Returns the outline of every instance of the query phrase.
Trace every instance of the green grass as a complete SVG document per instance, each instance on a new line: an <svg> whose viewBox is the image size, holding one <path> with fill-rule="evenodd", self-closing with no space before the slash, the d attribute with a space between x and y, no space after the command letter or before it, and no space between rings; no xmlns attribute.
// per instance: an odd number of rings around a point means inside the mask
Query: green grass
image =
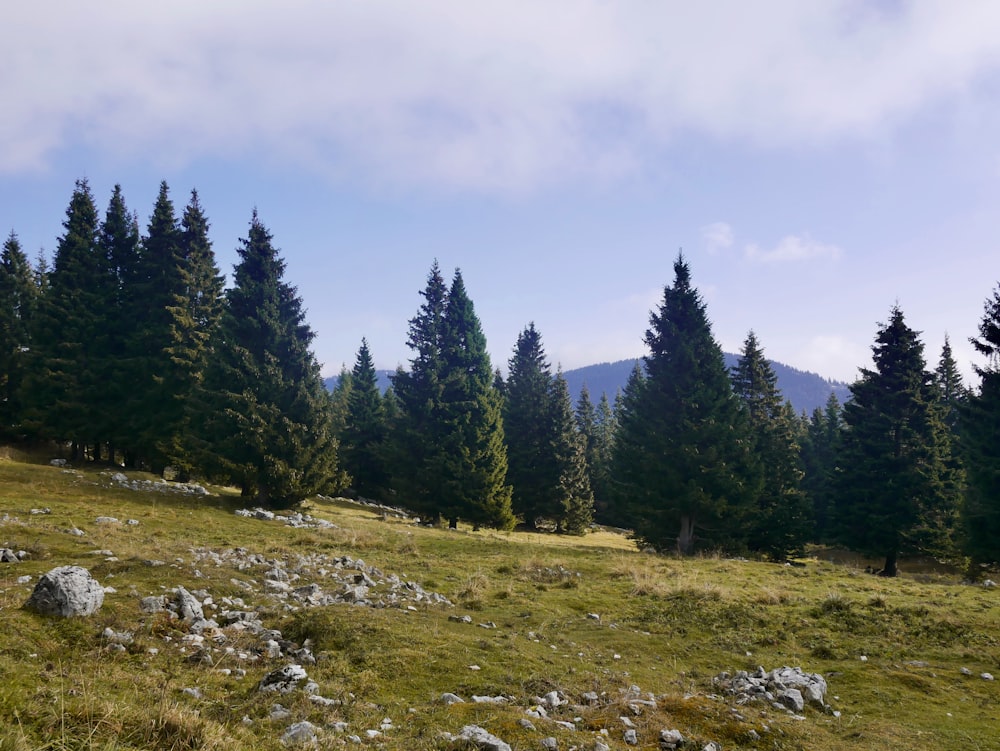
<svg viewBox="0 0 1000 751"><path fill-rule="evenodd" d="M448 749L440 734L477 723L519 749L538 749L543 736L557 737L560 749L590 749L603 728L611 748L623 749L621 715L629 715L639 730L640 748L655 749L660 728L677 728L701 744L715 739L725 749L999 749L1000 688L978 674L1000 674L1000 594L941 575L883 579L814 559L798 567L708 558L681 560L640 553L622 536L603 531L581 538L418 527L347 502L312 500L307 511L337 525L337 529L298 529L236 516L241 500L223 489L208 497L188 498L113 488L98 467L69 472L16 458L0 459L0 511L18 519L0 524L0 546L28 550L32 558L0 569L0 749L278 749L280 736L292 721L307 720L326 729L320 747L352 746L330 727L341 720L369 746L392 749ZM298 644L311 639L318 663L305 668L335 706L319 707L300 691L277 697L256 691L260 677L287 659L242 660L257 641L229 635L210 667L186 660L184 625L140 612L139 599L178 586L265 606L264 622ZM263 568L243 571L197 559L200 550L242 548L270 559L347 555L448 597L454 604L375 609L345 605L289 610L243 591L240 582L263 581ZM797 666L826 675L836 717L808 708L799 721L762 704L738 708L713 693L714 674L757 667ZM21 608L38 577L57 565L85 565L102 584L116 588L91 618L63 620L40 617ZM575 731L536 718L536 733L518 724L534 697L559 689L576 705L589 690L602 697L595 706L566 706L551 716L575 722ZM99 636L104 627L135 632L135 641L123 652L112 652ZM656 706L633 711L623 694L633 685L656 696ZM510 696L508 705L472 704L472 695ZM100 515L139 520L139 525L96 525ZM394 727L373 741L364 737L388 716ZM444 691L458 693L468 702L446 706L437 700ZM292 712L289 720L270 719L275 702ZM472 624L452 622L448 616L468 614ZM64 532L75 525L88 534L77 538ZM245 668L242 679L222 669Z"/></svg>

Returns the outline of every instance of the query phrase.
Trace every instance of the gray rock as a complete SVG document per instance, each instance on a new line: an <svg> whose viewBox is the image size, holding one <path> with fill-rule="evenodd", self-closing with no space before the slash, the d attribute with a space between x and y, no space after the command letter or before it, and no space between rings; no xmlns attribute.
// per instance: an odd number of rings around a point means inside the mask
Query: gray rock
<svg viewBox="0 0 1000 751"><path fill-rule="evenodd" d="M160 612L166 609L166 604L164 596L149 596L147 597L143 597L140 601L140 611L149 614Z"/></svg>
<svg viewBox="0 0 1000 751"><path fill-rule="evenodd" d="M525 718L520 718L517 723L522 727L530 731L536 731L536 726L529 720Z"/></svg>
<svg viewBox="0 0 1000 751"><path fill-rule="evenodd" d="M779 692L777 696L779 702L789 709L795 712L800 712L804 709L805 703L802 694L798 689L790 688Z"/></svg>
<svg viewBox="0 0 1000 751"><path fill-rule="evenodd" d="M464 703L464 700L459 696L453 693L447 692L441 695L440 700L443 703L449 705L456 703Z"/></svg>
<svg viewBox="0 0 1000 751"><path fill-rule="evenodd" d="M660 748L666 751L673 751L684 745L685 739L681 732L675 729L664 729L660 731L659 742Z"/></svg>
<svg viewBox="0 0 1000 751"><path fill-rule="evenodd" d="M204 613L201 603L187 590L183 587L178 587L176 591L174 600L180 619L188 623L204 620Z"/></svg>
<svg viewBox="0 0 1000 751"><path fill-rule="evenodd" d="M0 562L5 563L16 563L20 561L15 551L8 548L0 549Z"/></svg>
<svg viewBox="0 0 1000 751"><path fill-rule="evenodd" d="M290 726L281 737L281 742L285 745L296 745L311 744L317 742L319 728L308 721L300 721Z"/></svg>
<svg viewBox="0 0 1000 751"><path fill-rule="evenodd" d="M481 751L512 751L511 746L507 743L478 726L472 725L468 725L463 727L459 735L460 739L473 746Z"/></svg>
<svg viewBox="0 0 1000 751"><path fill-rule="evenodd" d="M543 748L549 751L557 751L558 747L558 740L554 737L547 737L542 739L541 739L540 743Z"/></svg>
<svg viewBox="0 0 1000 751"><path fill-rule="evenodd" d="M104 599L104 589L90 574L86 569L76 566L61 566L41 576L24 607L43 615L53 615L65 617L88 616L100 609Z"/></svg>
<svg viewBox="0 0 1000 751"><path fill-rule="evenodd" d="M307 678L307 674L304 668L296 664L290 664L271 672L263 677L259 686L259 691L268 692L288 693L296 688L299 682Z"/></svg>
<svg viewBox="0 0 1000 751"><path fill-rule="evenodd" d="M637 745L638 743L637 733L635 729L630 728L624 732L623 737L624 742L628 745Z"/></svg>

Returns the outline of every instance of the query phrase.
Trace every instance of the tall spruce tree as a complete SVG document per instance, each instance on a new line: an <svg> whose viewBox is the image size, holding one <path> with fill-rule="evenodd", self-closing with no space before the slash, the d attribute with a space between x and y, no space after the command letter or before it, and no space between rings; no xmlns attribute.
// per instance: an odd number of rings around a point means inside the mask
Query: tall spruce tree
<svg viewBox="0 0 1000 751"><path fill-rule="evenodd" d="M747 337L732 376L734 391L742 403L750 432L755 466L750 477L746 478L747 487L755 487L755 505L749 523L748 547L778 560L784 560L791 554L801 551L808 540L810 529L810 516L806 498L800 487L802 475L797 419L790 406L782 400L773 368L766 358L755 333L751 330Z"/></svg>
<svg viewBox="0 0 1000 751"><path fill-rule="evenodd" d="M22 393L25 399L25 423L31 433L44 437L71 442L72 459L85 458L87 446L101 444L102 437L95 435L104 423L100 410L103 389L107 331L106 323L108 265L98 246L98 212L87 180L78 180L75 186L63 225L64 232L58 241L52 270L47 276L48 283L35 319L28 373Z"/></svg>
<svg viewBox="0 0 1000 751"><path fill-rule="evenodd" d="M509 530L516 520L511 507L511 487L507 483L508 462L502 417L502 398L493 381L493 372L484 335L472 301L467 294L461 272L456 270L447 298L443 321L441 352L444 366L442 414L445 428L443 462L444 484L441 502L442 513L453 527L459 517L476 525Z"/></svg>
<svg viewBox="0 0 1000 751"><path fill-rule="evenodd" d="M555 521L559 532L578 535L586 533L594 519L594 498L589 479L586 455L586 439L578 428L567 383L560 370L552 381L550 402L551 420L553 427L553 456L558 472Z"/></svg>
<svg viewBox="0 0 1000 751"><path fill-rule="evenodd" d="M837 463L840 456L840 445L843 432L842 409L836 394L831 392L824 407L815 409L807 425L801 451L804 472L802 486L810 503L813 522L813 536L816 541L823 543L835 542L832 518L839 481Z"/></svg>
<svg viewBox="0 0 1000 751"><path fill-rule="evenodd" d="M593 449L588 459L592 490L595 497L595 518L604 523L611 523L610 519L605 518L605 512L609 507L610 499L612 495L611 482L612 461L617 421L607 393L603 392L595 410L595 428Z"/></svg>
<svg viewBox="0 0 1000 751"><path fill-rule="evenodd" d="M240 260L234 271L234 286L226 292L226 302L199 399L192 402L204 426L193 446L203 468L241 487L243 495L264 506L287 507L325 489L337 474L337 443L332 431L330 397L321 379L319 366L309 348L314 334L305 321L304 310L295 288L283 281L285 266L255 209L247 238L237 250Z"/></svg>
<svg viewBox="0 0 1000 751"><path fill-rule="evenodd" d="M137 399L132 342L136 312L134 283L137 271L140 237L137 219L128 211L120 184L115 186L99 232L100 251L109 268L108 296L105 320L107 334L103 378L105 385L100 405L108 425L103 437L109 442L109 459L116 462L117 448L127 451L134 445L138 430Z"/></svg>
<svg viewBox="0 0 1000 751"><path fill-rule="evenodd" d="M416 316L410 320L407 344L414 353L409 372L399 368L392 379L393 389L399 405L399 414L392 431L391 453L393 472L392 483L402 505L437 522L442 516L439 499L443 497L443 475L441 471L441 452L446 430L442 413L444 368L442 345L447 289L436 260L429 273L425 289L420 293L424 300Z"/></svg>
<svg viewBox="0 0 1000 751"><path fill-rule="evenodd" d="M351 478L353 490L361 497L381 500L385 498L389 482L389 475L386 458L387 423L384 400L377 383L377 375L367 341L363 337L354 367L349 376L351 387L348 393L346 423L340 440L342 466Z"/></svg>
<svg viewBox="0 0 1000 751"><path fill-rule="evenodd" d="M844 409L845 430L841 447L837 520L841 542L853 549L869 555L885 556L883 575L896 576L899 556L911 553L939 553L947 551L957 505L957 485L951 465L951 440L944 422L932 374L926 370L922 343L917 332L908 327L898 305L891 308L889 322L880 326L872 349L875 369L862 369L860 379L850 386L852 397Z"/></svg>
<svg viewBox="0 0 1000 751"><path fill-rule="evenodd" d="M219 272L211 242L208 237L209 223L200 204L197 191L193 190L181 220L176 272L179 283L165 308L169 318L169 338L164 342L163 351L166 356L156 383L169 401L165 402L156 442L156 453L169 461L185 476L195 470L193 458L187 454L188 434L198 426L193 420L195 412L189 406L204 377L210 352L209 344L222 316L224 278Z"/></svg>
<svg viewBox="0 0 1000 751"><path fill-rule="evenodd" d="M162 182L135 267L135 273L130 286L130 297L132 305L131 360L134 375L133 386L135 395L133 411L134 422L133 463L140 463L157 472L162 470L169 459L163 446L170 441L174 427L180 420L179 405L174 396L171 374L173 366L169 349L175 342L173 328L175 321L172 309L184 295L182 232L166 182Z"/></svg>
<svg viewBox="0 0 1000 751"><path fill-rule="evenodd" d="M944 419L945 423L951 431L953 436L957 438L959 431L960 414L964 403L968 396L968 392L954 357L948 336L946 334L938 365L934 373L934 378L944 410Z"/></svg>
<svg viewBox="0 0 1000 751"><path fill-rule="evenodd" d="M970 559L970 575L975 578L981 574L981 564L1000 564L1000 284L986 302L977 337L970 340L977 352L987 359L985 364L973 366L980 380L979 389L970 395L961 411L961 432L967 485L962 506L963 550Z"/></svg>
<svg viewBox="0 0 1000 751"><path fill-rule="evenodd" d="M25 373L26 361L31 349L31 331L39 300L39 292L30 262L21 248L17 235L11 230L0 255L0 437L13 438L19 434L22 419L21 388Z"/></svg>
<svg viewBox="0 0 1000 751"><path fill-rule="evenodd" d="M627 394L620 412L614 462L615 490L640 542L659 550L675 549L686 555L693 553L699 543L717 548L736 548L742 543L742 523L751 498L744 481L749 450L745 421L733 392L721 348L714 339L701 294L691 285L690 269L681 255L674 264L674 284L665 288L661 306L651 314L645 341L651 352L644 358L647 376L633 386L635 393Z"/></svg>
<svg viewBox="0 0 1000 751"><path fill-rule="evenodd" d="M532 322L519 334L513 354L508 363L508 376L505 384L504 427L508 449L508 480L512 487L512 502L514 513L530 528L534 530L542 519L552 519L556 510L556 496L559 480L559 470L554 460L554 426L552 422L551 390L553 377L545 355L540 334Z"/></svg>

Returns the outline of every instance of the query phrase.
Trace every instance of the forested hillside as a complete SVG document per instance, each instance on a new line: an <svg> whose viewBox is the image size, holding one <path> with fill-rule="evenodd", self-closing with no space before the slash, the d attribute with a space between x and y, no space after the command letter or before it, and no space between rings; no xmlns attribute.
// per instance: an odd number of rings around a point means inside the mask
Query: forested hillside
<svg viewBox="0 0 1000 751"><path fill-rule="evenodd" d="M899 559L915 554L965 561L971 578L1000 561L1000 464L995 433L1000 415L1000 290L987 302L974 344L983 359L976 384L964 384L947 341L934 365L897 304L874 333L873 362L847 387L766 360L766 346L751 329L738 355L723 354L687 259L679 255L643 338L647 351L641 359L560 372L546 354L543 334L528 320L503 368L491 360L484 330L460 269L447 276L433 262L406 334L409 364L380 378L362 331L355 364L326 389L312 347L314 336L298 292L283 279L286 266L260 216L253 210L228 289L215 262L207 214L195 190L180 213L162 182L144 232L117 186L102 217L85 179L72 192L54 257L31 265L12 231L0 255L0 431L9 443L51 447L72 461L130 468L235 486L252 504L285 508L317 494L345 494L403 507L426 523L584 535L598 522L630 530L642 548L688 555L705 551L783 561L814 543L837 544L883 560L882 573L894 576Z"/></svg>

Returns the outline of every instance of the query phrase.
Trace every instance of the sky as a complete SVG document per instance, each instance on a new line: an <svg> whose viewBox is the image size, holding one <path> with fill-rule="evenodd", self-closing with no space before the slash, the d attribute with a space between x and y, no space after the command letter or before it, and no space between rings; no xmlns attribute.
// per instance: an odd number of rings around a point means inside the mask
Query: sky
<svg viewBox="0 0 1000 751"><path fill-rule="evenodd" d="M16 232L28 255L54 253L76 179L87 178L102 214L117 182L145 230L162 179L168 183L179 216L194 188L208 216L217 263L229 279L254 208L272 233L316 335L313 348L326 376L351 367L364 336L379 369L408 365L407 329L435 259L448 280L459 267L483 326L494 365L505 369L520 331L534 321L551 362L565 369L644 355L643 335L683 252L723 350L737 352L751 329L771 359L836 380L852 382L871 361L873 338L895 304L922 338L929 367L936 365L946 335L966 376L978 362L970 343L1000 277L1000 6L993 0L705 0L398 1L394 0L178 0L157 4L120 1L39 0L0 6L0 233Z"/></svg>

